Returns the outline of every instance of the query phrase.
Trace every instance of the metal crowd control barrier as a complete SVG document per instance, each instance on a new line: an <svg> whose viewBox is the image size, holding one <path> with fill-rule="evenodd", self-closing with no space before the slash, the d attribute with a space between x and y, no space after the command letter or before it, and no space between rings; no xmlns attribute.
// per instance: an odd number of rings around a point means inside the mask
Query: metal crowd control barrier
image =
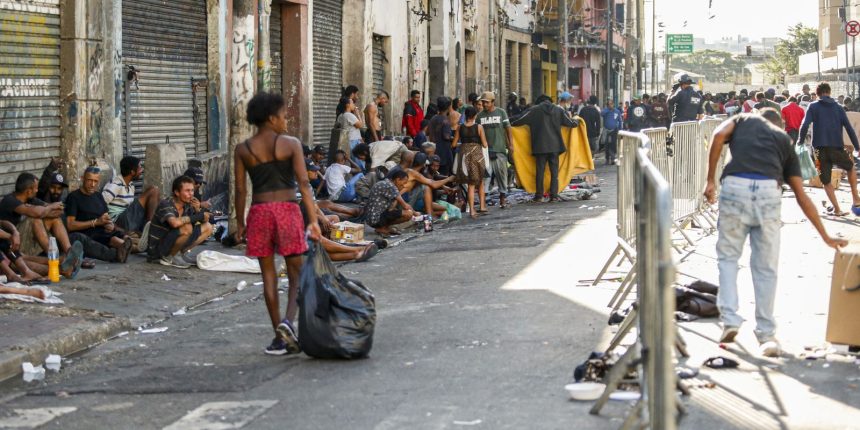
<svg viewBox="0 0 860 430"><path fill-rule="evenodd" d="M696 122L681 122L672 124L670 130L674 143L673 167L671 185L673 201L673 220L682 225L691 219L700 209L702 200L701 196L706 183L707 168L706 163L707 154L706 147L702 139L700 124Z"/></svg>
<svg viewBox="0 0 860 430"><path fill-rule="evenodd" d="M613 263L620 256L628 259L632 262L635 261L635 251L633 247L636 233L634 213L635 186L634 173L636 151L640 144L640 140L634 135L624 132L619 132L617 148L618 169L617 178L617 240L618 244L592 284L597 285ZM624 280L623 285L630 279L632 270Z"/></svg>
<svg viewBox="0 0 860 430"><path fill-rule="evenodd" d="M635 184L635 205L637 269L639 286L637 290L638 304L625 320L610 347L617 344L634 325L634 319L638 317L638 330L636 343L630 347L611 369L607 382L607 388L591 410L591 414L598 414L630 370L637 370L641 393L641 397L632 414L627 417L622 428L643 428L672 430L676 428L680 404L677 400L676 390L679 385L674 369L673 350L676 346L676 328L674 324L675 296L672 288L675 272L671 242L673 197L669 184L648 158L649 139L645 134L620 132L624 140L636 140L635 160L627 160L632 165Z"/></svg>

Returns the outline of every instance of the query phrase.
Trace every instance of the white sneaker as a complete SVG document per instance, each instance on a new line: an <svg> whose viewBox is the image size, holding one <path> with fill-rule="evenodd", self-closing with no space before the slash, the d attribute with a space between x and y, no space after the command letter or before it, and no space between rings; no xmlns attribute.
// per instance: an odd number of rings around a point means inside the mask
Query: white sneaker
<svg viewBox="0 0 860 430"><path fill-rule="evenodd" d="M167 266L179 268L183 269L187 269L191 267L191 265L184 261L184 259L178 254L171 257L171 256L162 257L160 260L160 264Z"/></svg>
<svg viewBox="0 0 860 430"><path fill-rule="evenodd" d="M774 340L770 340L764 342L760 344L760 348L761 354L765 357L776 358L780 356L782 352L778 341Z"/></svg>
<svg viewBox="0 0 860 430"><path fill-rule="evenodd" d="M144 227L141 233L140 238L138 242L138 252L147 252L149 236L150 226L151 228L151 222L147 222Z"/></svg>
<svg viewBox="0 0 860 430"><path fill-rule="evenodd" d="M720 338L720 343L733 343L739 331L738 327L729 326L725 326L723 330L722 334Z"/></svg>

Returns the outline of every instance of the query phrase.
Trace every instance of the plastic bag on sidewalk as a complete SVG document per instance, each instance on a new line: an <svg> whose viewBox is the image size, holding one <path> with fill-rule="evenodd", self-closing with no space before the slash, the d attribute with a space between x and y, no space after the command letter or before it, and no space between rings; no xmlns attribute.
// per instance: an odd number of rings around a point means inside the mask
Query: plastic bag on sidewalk
<svg viewBox="0 0 860 430"><path fill-rule="evenodd" d="M804 144L794 146L798 157L801 169L801 172L803 180L808 180L818 175L815 164L812 159L808 147Z"/></svg>
<svg viewBox="0 0 860 430"><path fill-rule="evenodd" d="M318 358L365 358L371 350L376 319L375 300L372 292L359 282L348 279L338 272L325 251L318 242L310 245L307 258L302 268L298 297L299 313L299 343L302 349L307 355Z"/></svg>

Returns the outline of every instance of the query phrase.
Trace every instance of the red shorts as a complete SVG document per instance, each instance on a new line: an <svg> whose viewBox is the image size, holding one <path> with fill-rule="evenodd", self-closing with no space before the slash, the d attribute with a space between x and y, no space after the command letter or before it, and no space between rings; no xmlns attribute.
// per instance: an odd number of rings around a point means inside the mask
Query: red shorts
<svg viewBox="0 0 860 430"><path fill-rule="evenodd" d="M304 231L304 221L298 204L293 202L272 202L252 205L247 218L246 239L247 243L246 256L251 257L268 257L273 255L277 245L277 253L283 256L290 256L304 254L307 250L307 244Z"/></svg>

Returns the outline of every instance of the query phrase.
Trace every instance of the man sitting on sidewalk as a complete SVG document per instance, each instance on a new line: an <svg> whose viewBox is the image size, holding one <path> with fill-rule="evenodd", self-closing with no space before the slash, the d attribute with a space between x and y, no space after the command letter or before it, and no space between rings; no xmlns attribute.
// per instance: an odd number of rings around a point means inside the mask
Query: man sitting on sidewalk
<svg viewBox="0 0 860 430"><path fill-rule="evenodd" d="M148 249L149 261L158 261L163 265L186 269L197 262L189 255L191 250L205 241L213 232L213 226L209 222L211 213L202 211L195 211L192 205L194 193L194 180L186 176L180 176L173 181L172 188L172 197L161 201L158 207L149 232Z"/></svg>
<svg viewBox="0 0 860 430"><path fill-rule="evenodd" d="M390 173L389 177L376 183L371 189L366 207L367 223L375 229L377 233L384 236L400 234L389 226L409 221L415 213L410 205L404 201L401 195L402 190L408 182L408 176L405 171L397 169Z"/></svg>
<svg viewBox="0 0 860 430"><path fill-rule="evenodd" d="M110 217L108 205L98 191L98 187L100 180L100 170L96 167L88 167L83 174L81 188L69 194L66 200L65 210L67 227L70 232L78 232L107 248L97 247L90 251L89 257L95 258L105 261L125 263L132 248L132 241L121 228L117 227Z"/></svg>
<svg viewBox="0 0 860 430"><path fill-rule="evenodd" d="M50 235L56 238L61 255L66 256L73 247L61 217L64 212L64 204L59 202L48 204L34 197L38 192L38 178L33 174L25 172L19 175L16 181L14 192L7 195L0 202L0 220L8 221L16 227L21 237L21 253L27 255L38 255L48 252ZM82 261L78 261L74 266L79 267Z"/></svg>
<svg viewBox="0 0 860 430"><path fill-rule="evenodd" d="M159 189L154 186L147 186L139 197L135 199L135 186L132 182L141 178L144 170L140 160L133 156L124 156L120 162L120 176L116 176L103 189L101 195L107 205L110 219L117 226L129 233L139 233L142 239L145 235L145 225L152 219L159 200ZM141 248L145 249L145 241Z"/></svg>
<svg viewBox="0 0 860 430"><path fill-rule="evenodd" d="M760 342L762 354L768 357L780 356L781 350L775 337L776 325L773 315L779 261L782 183L789 184L799 205L827 245L835 248L846 245L846 241L830 237L823 226L815 206L804 191L800 166L790 138L785 132L780 113L772 108L764 108L758 114L740 114L722 123L714 133L709 158L709 167L705 196L711 204L716 203L716 169L724 146L728 141L733 158L723 171L720 195L717 250L720 286L717 301L724 327L720 342L733 342L744 319L737 314L738 306L737 281L739 259L742 254L747 236L751 237L751 269L756 301L756 336Z"/></svg>

